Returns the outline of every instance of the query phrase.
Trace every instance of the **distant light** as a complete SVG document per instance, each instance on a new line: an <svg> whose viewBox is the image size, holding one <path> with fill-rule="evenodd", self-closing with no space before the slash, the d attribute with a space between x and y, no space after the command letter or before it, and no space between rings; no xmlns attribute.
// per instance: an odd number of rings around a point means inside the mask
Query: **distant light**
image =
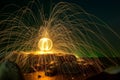
<svg viewBox="0 0 120 80"><path fill-rule="evenodd" d="M41 38L38 43L38 46L41 51L48 51L52 49L53 45L53 43L51 39L47 38Z"/></svg>

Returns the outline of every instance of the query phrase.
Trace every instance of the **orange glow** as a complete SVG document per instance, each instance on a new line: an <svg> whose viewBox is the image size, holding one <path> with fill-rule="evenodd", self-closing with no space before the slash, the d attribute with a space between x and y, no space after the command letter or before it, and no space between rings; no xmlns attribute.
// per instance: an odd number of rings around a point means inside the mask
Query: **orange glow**
<svg viewBox="0 0 120 80"><path fill-rule="evenodd" d="M30 54L36 55L45 54L56 54L54 53L55 51L51 48L53 47L53 43L51 39L47 38L41 38L38 43L38 47L40 50L39 51L35 51L25 52L18 52L20 53L27 54L25 55Z"/></svg>
<svg viewBox="0 0 120 80"><path fill-rule="evenodd" d="M53 45L53 43L51 39L47 38L41 38L38 43L38 46L41 51L48 51L52 49Z"/></svg>

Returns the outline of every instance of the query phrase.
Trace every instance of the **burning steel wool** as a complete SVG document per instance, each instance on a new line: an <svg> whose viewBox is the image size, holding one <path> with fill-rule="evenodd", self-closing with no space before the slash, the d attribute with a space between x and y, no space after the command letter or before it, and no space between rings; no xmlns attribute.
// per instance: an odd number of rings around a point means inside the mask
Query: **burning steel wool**
<svg viewBox="0 0 120 80"><path fill-rule="evenodd" d="M40 50L44 51L48 51L52 49L53 44L51 39L47 38L44 38L40 39L40 40L38 44L38 48L39 46Z"/></svg>
<svg viewBox="0 0 120 80"><path fill-rule="evenodd" d="M102 72L108 65L118 65L117 59L112 59L112 57L120 56L119 52L112 46L109 40L104 35L101 29L103 29L107 31L113 35L118 39L120 39L120 36L114 31L106 24L95 16L86 12L80 7L78 5L72 4L65 2L61 2L55 5L51 6L50 10L46 13L39 0L34 0L27 3L29 4L19 8L19 9L7 14L0 22L1 29L0 30L0 56L1 62L5 60L9 60L16 63L20 68L22 72L25 76L26 80L39 80L39 78L46 80L59 80L73 80L71 79L80 80L84 80L94 74ZM48 76L55 76L53 75L57 75L57 76L53 78L47 77ZM102 56L106 58L106 60L103 60ZM4 16L1 13L0 17ZM107 60L108 62L109 64L107 64ZM33 74L31 75L28 74ZM35 76L38 75L37 77Z"/></svg>

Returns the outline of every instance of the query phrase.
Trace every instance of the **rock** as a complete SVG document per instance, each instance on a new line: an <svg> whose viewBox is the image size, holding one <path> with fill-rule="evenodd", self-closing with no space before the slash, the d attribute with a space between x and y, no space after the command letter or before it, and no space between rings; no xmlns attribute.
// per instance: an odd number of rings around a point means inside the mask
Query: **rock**
<svg viewBox="0 0 120 80"><path fill-rule="evenodd" d="M120 66L115 67L117 66L113 67L111 67L106 69L102 72L98 74L87 79L85 80L120 80Z"/></svg>
<svg viewBox="0 0 120 80"><path fill-rule="evenodd" d="M1 63L0 64L0 80L24 80L23 76L20 70L20 69L17 64L7 60L6 60Z"/></svg>

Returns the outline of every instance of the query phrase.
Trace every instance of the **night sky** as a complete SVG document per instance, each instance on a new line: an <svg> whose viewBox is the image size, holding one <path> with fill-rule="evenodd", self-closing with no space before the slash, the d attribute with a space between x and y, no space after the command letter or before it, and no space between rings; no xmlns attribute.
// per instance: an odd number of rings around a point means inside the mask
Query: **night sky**
<svg viewBox="0 0 120 80"><path fill-rule="evenodd" d="M55 3L53 4L57 3L61 1L73 3L78 4L80 6L89 13L93 14L98 17L104 21L116 30L118 30L119 33L119 31L120 23L119 25L120 19L120 1L116 0L41 0L45 5L51 3ZM24 3L30 0L0 0L0 8L4 8L2 7L10 3L20 4L21 6L26 4Z"/></svg>
<svg viewBox="0 0 120 80"><path fill-rule="evenodd" d="M116 0L56 0L56 2L59 1L66 1L72 3L78 4L80 6L86 11L91 14L95 15L96 16L102 20L106 23L116 31L120 34L120 1Z"/></svg>
<svg viewBox="0 0 120 80"><path fill-rule="evenodd" d="M41 0L43 3L43 5L47 5L52 3L52 4L54 3L55 4L61 1L72 3L74 3L80 6L86 11L91 14L92 14L96 16L102 20L106 23L114 30L120 35L120 1L118 0ZM26 5L27 1L31 1L29 0L0 0L0 11L2 11L1 9L6 5L11 3L18 4L21 6L22 6ZM120 46L120 40L116 39L113 38L115 37L110 36L109 38L110 38L112 43L114 43L115 47L116 45L119 50Z"/></svg>

